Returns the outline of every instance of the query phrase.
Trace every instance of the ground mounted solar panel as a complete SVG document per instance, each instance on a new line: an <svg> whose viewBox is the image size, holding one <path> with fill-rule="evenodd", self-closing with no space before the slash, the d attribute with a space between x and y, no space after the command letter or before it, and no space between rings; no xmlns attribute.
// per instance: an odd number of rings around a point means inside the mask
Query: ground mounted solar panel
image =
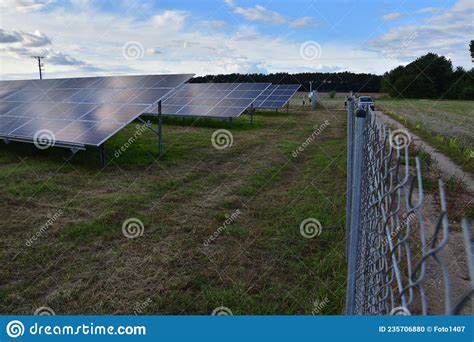
<svg viewBox="0 0 474 342"><path fill-rule="evenodd" d="M278 109L282 107L287 104L293 95L297 92L301 85L295 84L282 84L280 85L273 85L263 92L256 100L254 104L255 108L270 109Z"/></svg>
<svg viewBox="0 0 474 342"><path fill-rule="evenodd" d="M121 76L36 80L6 81L0 82L0 137L8 141L40 142L40 138L49 139L49 143L56 146L83 149L87 146L102 146L104 142L142 114L175 89L190 79L192 74Z"/></svg>
<svg viewBox="0 0 474 342"><path fill-rule="evenodd" d="M162 101L161 113L165 116L192 117L223 118L234 118L239 116L253 105L254 101L272 84L269 83L193 83L189 84L185 84L173 92ZM157 114L157 106L154 106L150 113Z"/></svg>

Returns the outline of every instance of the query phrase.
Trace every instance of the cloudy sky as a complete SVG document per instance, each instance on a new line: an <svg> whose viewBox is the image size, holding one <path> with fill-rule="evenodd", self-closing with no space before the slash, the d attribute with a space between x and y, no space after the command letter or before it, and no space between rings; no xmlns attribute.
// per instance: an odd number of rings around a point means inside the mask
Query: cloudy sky
<svg viewBox="0 0 474 342"><path fill-rule="evenodd" d="M467 42L474 37L474 0L392 0L359 0L264 0L258 1L236 0L64 0L0 0L0 79L37 78L37 66L32 56L37 55L45 56L45 76L51 77L157 73L195 73L199 75L220 73L342 71L367 72L380 74L428 52L434 52L449 57L455 66L472 67Z"/></svg>

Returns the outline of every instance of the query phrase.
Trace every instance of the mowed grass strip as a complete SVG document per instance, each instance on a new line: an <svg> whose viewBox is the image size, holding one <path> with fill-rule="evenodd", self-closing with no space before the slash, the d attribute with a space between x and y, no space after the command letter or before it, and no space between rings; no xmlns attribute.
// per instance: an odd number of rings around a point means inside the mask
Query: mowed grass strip
<svg viewBox="0 0 474 342"><path fill-rule="evenodd" d="M309 111L297 108L288 113L258 112L251 127L247 116L232 122L169 119L164 123L166 158L157 161L157 137L145 130L119 157L115 154L139 128L134 122L107 143L107 168L100 169L97 150L79 152L73 159L65 150L55 149L35 153L31 146L20 144L3 145L0 151L1 217L0 313L29 314L41 306L49 306L59 314L210 314L215 307L227 306L236 314L339 314L343 312L346 274L344 250L345 134L345 113L341 111ZM211 145L211 135L217 129L226 129L233 133L233 146L219 151ZM121 224L128 218L137 218L144 223L143 235L134 239L125 238ZM300 223L308 217L320 220L322 227L321 235L306 239L300 232ZM309 138L311 142L295 157L291 154ZM327 120L331 124L318 134L313 131ZM225 222L236 213L230 223Z"/></svg>
<svg viewBox="0 0 474 342"><path fill-rule="evenodd" d="M400 122L438 150L448 156L464 170L474 174L474 101L448 100L400 100L378 99L375 106L380 106L385 113Z"/></svg>

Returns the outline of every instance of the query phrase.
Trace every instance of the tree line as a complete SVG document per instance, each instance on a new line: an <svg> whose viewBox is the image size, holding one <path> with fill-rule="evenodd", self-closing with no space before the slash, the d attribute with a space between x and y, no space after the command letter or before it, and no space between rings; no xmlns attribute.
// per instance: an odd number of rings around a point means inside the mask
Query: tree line
<svg viewBox="0 0 474 342"><path fill-rule="evenodd" d="M433 53L429 53L404 66L400 66L384 74L381 85L381 92L385 92L394 98L416 98L459 99L474 100L474 68L468 71L461 67L453 68L452 62L443 56L439 56Z"/></svg>
<svg viewBox="0 0 474 342"><path fill-rule="evenodd" d="M352 91L361 92L379 92L381 88L381 82L382 76L371 74L358 74L350 72L335 72L333 73L299 73L295 74L283 73L261 74L229 74L211 75L193 78L191 83L209 83L207 82L220 83L249 82L260 82L276 84L301 84L300 91L309 91L310 87L310 81L313 81L313 88L320 92L331 92L329 91L346 92Z"/></svg>

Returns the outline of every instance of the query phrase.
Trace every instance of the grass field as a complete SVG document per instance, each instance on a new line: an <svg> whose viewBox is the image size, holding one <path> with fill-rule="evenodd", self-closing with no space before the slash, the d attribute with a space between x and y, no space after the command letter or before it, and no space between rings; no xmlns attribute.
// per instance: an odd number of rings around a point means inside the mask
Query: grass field
<svg viewBox="0 0 474 342"><path fill-rule="evenodd" d="M316 306L319 314L339 314L343 312L346 282L344 226L345 158L345 111L314 111L292 107L289 113L256 113L253 128L246 117L230 122L166 120L164 128L165 158L157 162L157 137L147 131L118 156L114 155L137 130L136 124L130 125L106 144L107 167L99 167L97 150L80 152L73 157L65 150L53 149L37 152L28 144L0 144L1 223L0 313L5 314L31 314L37 307L46 306L61 314L210 314L215 307L229 307L234 314L311 314ZM233 136L233 146L220 151L211 145L211 136L218 127L230 130ZM144 223L143 235L132 240L122 234L123 221L136 217ZM307 218L315 218L322 223L322 234L306 239L300 232L300 223ZM311 136L316 139L295 157L291 154ZM330 124L318 134L313 133L327 120ZM215 239L206 246L205 241L214 233Z"/></svg>
<svg viewBox="0 0 474 342"><path fill-rule="evenodd" d="M465 170L474 173L474 101L442 100L403 100L377 99L376 106L380 108L387 114L404 124L429 143L451 158Z"/></svg>

